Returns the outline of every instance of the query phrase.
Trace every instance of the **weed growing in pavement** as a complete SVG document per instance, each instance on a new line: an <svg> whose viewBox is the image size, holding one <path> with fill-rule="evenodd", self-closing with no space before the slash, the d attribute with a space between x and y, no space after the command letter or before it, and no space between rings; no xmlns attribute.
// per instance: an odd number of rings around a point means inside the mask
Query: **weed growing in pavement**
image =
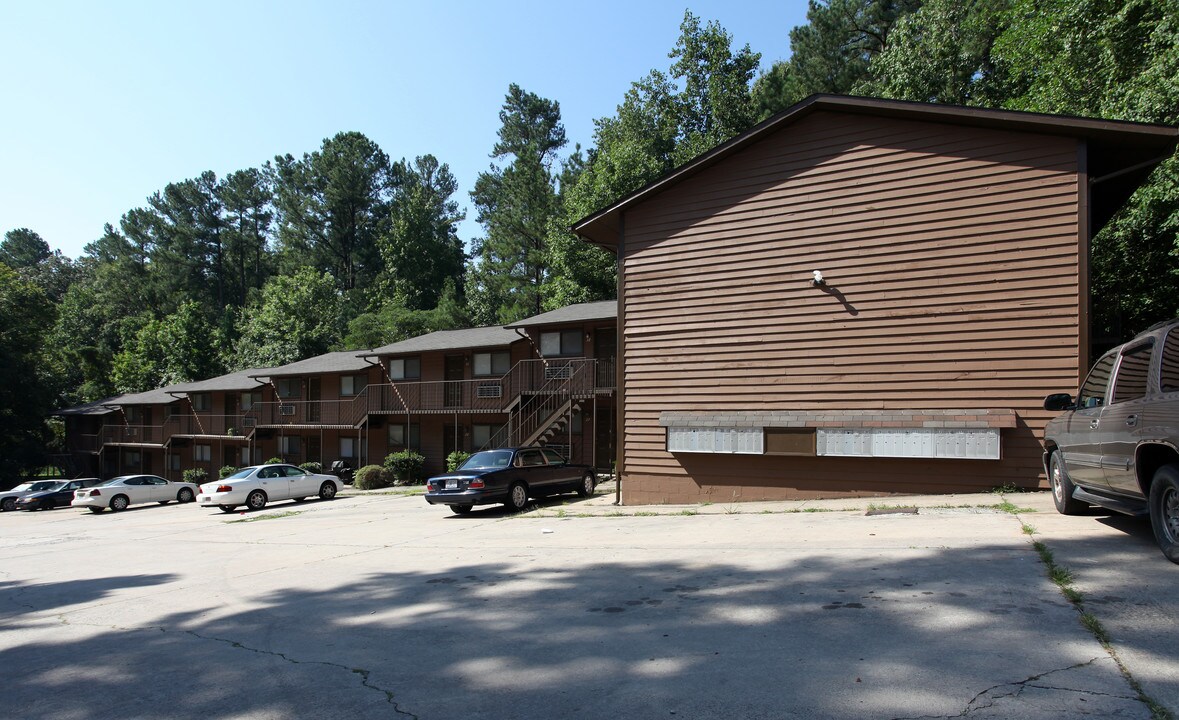
<svg viewBox="0 0 1179 720"><path fill-rule="evenodd" d="M687 516L694 516L699 514L698 510L690 509L684 509L674 514L676 515Z"/></svg>
<svg viewBox="0 0 1179 720"><path fill-rule="evenodd" d="M244 523L283 518L299 515L304 511L286 511L284 512L261 515L250 516L232 520L227 520L225 524L240 523Z"/></svg>
<svg viewBox="0 0 1179 720"><path fill-rule="evenodd" d="M1050 548L1040 541L1033 541L1032 545L1045 567L1048 577L1060 590L1062 594L1079 612L1080 623L1094 636L1114 661L1123 676L1142 702L1150 709L1152 720L1174 720L1172 713L1153 699L1145 694L1140 684L1128 671L1112 645L1110 637L1098 618L1084 609L1084 595L1073 586L1074 579L1071 571L1057 563ZM1020 519L1023 533L1033 537L1036 533L1035 528Z"/></svg>

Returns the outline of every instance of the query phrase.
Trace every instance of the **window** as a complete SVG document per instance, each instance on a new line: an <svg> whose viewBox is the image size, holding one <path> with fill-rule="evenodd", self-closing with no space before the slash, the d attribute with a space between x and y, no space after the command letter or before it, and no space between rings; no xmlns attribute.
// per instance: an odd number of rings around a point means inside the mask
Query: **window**
<svg viewBox="0 0 1179 720"><path fill-rule="evenodd" d="M345 459L354 459L356 456L356 438L346 437L340 439L340 458Z"/></svg>
<svg viewBox="0 0 1179 720"><path fill-rule="evenodd" d="M211 462L211 445L204 445L198 444L194 446L194 460L197 462Z"/></svg>
<svg viewBox="0 0 1179 720"><path fill-rule="evenodd" d="M284 456L291 455L298 455L300 446L299 440L301 439L297 436L284 436L280 438L280 454Z"/></svg>
<svg viewBox="0 0 1179 720"><path fill-rule="evenodd" d="M1163 393L1179 391L1179 327L1169 332L1163 348L1161 368L1160 389Z"/></svg>
<svg viewBox="0 0 1179 720"><path fill-rule="evenodd" d="M388 426L388 431L387 438L390 451L394 451L406 449L411 449L416 450L420 448L420 424L413 424L409 426L409 436L407 445L406 438L407 425L403 423L393 423Z"/></svg>
<svg viewBox="0 0 1179 720"><path fill-rule="evenodd" d="M250 448L247 446L243 446L240 451L240 461L239 461L242 466L247 466L253 464L251 463Z"/></svg>
<svg viewBox="0 0 1179 720"><path fill-rule="evenodd" d="M495 352L493 353L475 353L473 359L475 376L501 376L509 372L511 363L510 352Z"/></svg>
<svg viewBox="0 0 1179 720"><path fill-rule="evenodd" d="M565 459L561 454L554 450L549 448L542 448L542 452L546 460L549 465L561 465L565 463Z"/></svg>
<svg viewBox="0 0 1179 720"><path fill-rule="evenodd" d="M192 405L194 411L203 412L208 412L211 408L211 395L208 393L196 393L189 395L189 399Z"/></svg>
<svg viewBox="0 0 1179 720"><path fill-rule="evenodd" d="M1126 350L1122 352L1122 359L1117 372L1111 402L1118 403L1141 398L1145 396L1147 388L1147 379L1153 343L1149 342Z"/></svg>
<svg viewBox="0 0 1179 720"><path fill-rule="evenodd" d="M261 392L243 392L241 395L241 401L240 406L242 411L248 411L252 409L255 404L261 404Z"/></svg>
<svg viewBox="0 0 1179 720"><path fill-rule="evenodd" d="M484 447L490 443L491 437L495 426L488 424L474 424L472 427L472 433L471 440L473 449L477 450Z"/></svg>
<svg viewBox="0 0 1179 720"><path fill-rule="evenodd" d="M124 413L127 423L133 425L141 423L141 412L139 406L128 406L124 408Z"/></svg>
<svg viewBox="0 0 1179 720"><path fill-rule="evenodd" d="M408 358L396 358L389 361L389 375L391 379L396 380L420 379L420 358L416 357L410 357Z"/></svg>
<svg viewBox="0 0 1179 720"><path fill-rule="evenodd" d="M560 332L546 332L541 334L541 354L546 357L581 355L583 350L581 330L568 330Z"/></svg>
<svg viewBox="0 0 1179 720"><path fill-rule="evenodd" d="M358 395L362 393L366 386L366 378L362 375L355 375L351 376L342 376L340 379L340 397L349 397Z"/></svg>
<svg viewBox="0 0 1179 720"><path fill-rule="evenodd" d="M517 453L516 466L520 467L543 466L545 463L544 459L539 450L522 450Z"/></svg>
<svg viewBox="0 0 1179 720"><path fill-rule="evenodd" d="M141 456L139 451L126 451L124 455L124 467L132 467L136 468L140 466L141 462Z"/></svg>
<svg viewBox="0 0 1179 720"><path fill-rule="evenodd" d="M1082 386L1077 399L1077 407L1083 409L1097 407L1103 405L1105 401L1105 397L1114 363L1117 354L1109 354L1100 359L1094 366L1085 382Z"/></svg>
<svg viewBox="0 0 1179 720"><path fill-rule="evenodd" d="M298 379L279 379L276 384L278 395L281 398L291 398L300 396L300 383Z"/></svg>
<svg viewBox="0 0 1179 720"><path fill-rule="evenodd" d="M169 470L175 471L179 471L181 468L181 458L179 454L173 453L168 456L168 464Z"/></svg>

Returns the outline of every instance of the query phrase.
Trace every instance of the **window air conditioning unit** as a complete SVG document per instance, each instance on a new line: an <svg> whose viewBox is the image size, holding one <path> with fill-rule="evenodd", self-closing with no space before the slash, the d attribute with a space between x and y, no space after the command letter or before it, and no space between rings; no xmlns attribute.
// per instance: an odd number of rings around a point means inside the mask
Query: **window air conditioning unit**
<svg viewBox="0 0 1179 720"><path fill-rule="evenodd" d="M502 386L497 384L486 384L477 386L477 397L481 399L490 399L501 398L503 393Z"/></svg>
<svg viewBox="0 0 1179 720"><path fill-rule="evenodd" d="M291 416L295 415L295 406L291 405L280 405L280 415L285 416Z"/></svg>
<svg viewBox="0 0 1179 720"><path fill-rule="evenodd" d="M545 380L563 380L571 378L572 372L572 366L565 365L567 366L555 367L545 367Z"/></svg>

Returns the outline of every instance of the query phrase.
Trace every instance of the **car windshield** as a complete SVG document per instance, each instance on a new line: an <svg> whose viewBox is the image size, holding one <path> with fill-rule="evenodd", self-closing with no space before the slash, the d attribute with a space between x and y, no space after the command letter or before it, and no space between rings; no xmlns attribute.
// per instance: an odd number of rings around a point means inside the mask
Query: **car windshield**
<svg viewBox="0 0 1179 720"><path fill-rule="evenodd" d="M28 491L32 489L33 483L22 483L12 488L10 492L23 492Z"/></svg>
<svg viewBox="0 0 1179 720"><path fill-rule="evenodd" d="M258 469L257 466L252 466L243 468L234 473L223 478L224 480L241 479L245 478L251 475L254 471Z"/></svg>
<svg viewBox="0 0 1179 720"><path fill-rule="evenodd" d="M507 468L511 461L512 454L512 450L494 450L492 451L485 451L476 453L460 466L459 470L467 470L497 468Z"/></svg>
<svg viewBox="0 0 1179 720"><path fill-rule="evenodd" d="M59 480L55 480L53 481L40 481L29 484L31 485L30 490L36 492L44 491L56 488L59 485L63 482Z"/></svg>
<svg viewBox="0 0 1179 720"><path fill-rule="evenodd" d="M56 491L64 489L69 484L68 481L58 481L49 486L50 487L43 488L43 491Z"/></svg>

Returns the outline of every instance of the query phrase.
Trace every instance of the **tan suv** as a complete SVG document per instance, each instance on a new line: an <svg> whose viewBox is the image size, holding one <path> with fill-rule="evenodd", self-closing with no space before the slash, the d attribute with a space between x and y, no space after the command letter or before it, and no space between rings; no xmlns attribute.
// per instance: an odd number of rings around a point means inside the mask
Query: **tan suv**
<svg viewBox="0 0 1179 720"><path fill-rule="evenodd" d="M1068 393L1047 396L1043 408L1064 413L1050 421L1045 430L1044 461L1058 511L1067 515L1079 514L1092 505L1135 516L1149 515L1156 540L1167 558L1179 564L1179 319L1155 326L1102 356L1094 365L1075 398Z"/></svg>

